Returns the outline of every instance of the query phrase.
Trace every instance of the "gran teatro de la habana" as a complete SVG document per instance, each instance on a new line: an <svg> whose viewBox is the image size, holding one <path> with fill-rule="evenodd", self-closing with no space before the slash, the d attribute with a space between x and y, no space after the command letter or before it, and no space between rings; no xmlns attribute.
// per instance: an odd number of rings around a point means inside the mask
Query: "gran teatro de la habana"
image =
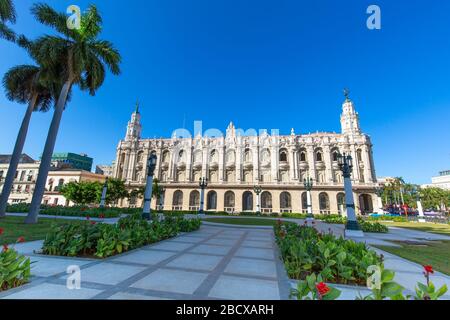
<svg viewBox="0 0 450 320"><path fill-rule="evenodd" d="M370 137L361 131L358 114L355 110L354 104L346 94L341 113L341 133L330 133L296 134L292 128L291 135L269 134L265 131L252 135L242 135L231 122L227 128L225 136L215 137L198 135L186 138L181 138L175 135L166 139L141 139L141 117L138 107L132 115L127 128L125 139L120 141L117 147L116 159L113 168L113 177L123 179L130 190L145 186L147 171L147 159L153 151L157 156L157 163L154 176L165 189L160 199L152 199L152 208L157 207L161 210L176 210L197 211L200 205L200 194L199 180L204 177L209 181L204 193L204 209L208 211L234 213L257 211L257 197L254 190L255 185L261 186L260 201L260 212L265 213L307 213L307 196L304 184L304 178L313 178L312 199L313 214L345 214L345 204L343 176L338 164L338 154L344 152L351 155L353 160L352 180L356 211L359 215L377 211L377 200L376 191L377 183ZM140 206L143 200L139 198L123 199L119 205L126 207Z"/></svg>

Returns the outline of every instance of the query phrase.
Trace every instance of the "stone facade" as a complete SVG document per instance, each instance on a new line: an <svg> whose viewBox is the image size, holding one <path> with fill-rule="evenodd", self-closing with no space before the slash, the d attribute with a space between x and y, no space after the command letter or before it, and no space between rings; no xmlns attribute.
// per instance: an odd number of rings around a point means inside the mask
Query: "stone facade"
<svg viewBox="0 0 450 320"><path fill-rule="evenodd" d="M347 97L342 107L341 123L342 133L296 134L292 128L290 135L269 134L265 131L254 135L242 135L231 122L224 135L216 137L197 135L193 137L180 138L175 135L167 139L141 139L141 116L137 107L128 124L126 136L117 146L113 177L125 180L128 188L133 189L144 186L147 172L146 161L151 153L155 152L158 158L155 176L166 189L162 200L153 199L153 208L162 201L164 210L197 210L199 206L199 189L198 182L201 177L208 177L208 186L205 192L205 209L210 211L229 212L256 211L257 200L253 190L254 185L260 185L263 191L260 197L261 213L306 212L306 193L302 181L309 176L315 180L312 192L313 213L343 213L343 178L337 163L337 155L344 152L349 153L354 159L353 175L355 202L359 213L373 212L376 204L375 188L377 184L370 137L361 131L358 114L355 110L353 102ZM123 199L121 206L140 206L142 199L131 199L131 204Z"/></svg>

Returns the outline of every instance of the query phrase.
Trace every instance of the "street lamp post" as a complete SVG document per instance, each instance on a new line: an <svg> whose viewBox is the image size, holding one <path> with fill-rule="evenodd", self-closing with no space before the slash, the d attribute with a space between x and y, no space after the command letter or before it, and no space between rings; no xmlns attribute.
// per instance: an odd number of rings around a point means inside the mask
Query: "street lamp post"
<svg viewBox="0 0 450 320"><path fill-rule="evenodd" d="M108 185L108 177L106 177L105 182L103 186L101 198L100 205L100 207L102 210L105 206L106 200L107 189Z"/></svg>
<svg viewBox="0 0 450 320"><path fill-rule="evenodd" d="M351 156L344 153L343 155L339 154L338 157L338 164L343 174L344 180L345 197L346 201L347 218L347 222L345 230L345 236L358 237L363 237L364 235L357 221L355 210L354 198L353 194L351 178L351 174L353 166L353 160Z"/></svg>
<svg viewBox="0 0 450 320"><path fill-rule="evenodd" d="M149 158L147 162L147 173L146 186L144 194L144 204L142 216L143 219L150 220L151 218L151 201L152 195L153 179L154 171L156 167L157 157L155 153L152 153Z"/></svg>
<svg viewBox="0 0 450 320"><path fill-rule="evenodd" d="M383 189L379 187L378 186L375 190L376 195L377 195L378 213L380 214L384 214L383 205L382 199Z"/></svg>
<svg viewBox="0 0 450 320"><path fill-rule="evenodd" d="M254 186L254 191L256 195L256 206L257 208L256 213L259 214L261 213L260 199L260 195L262 191L262 190L261 186L257 185Z"/></svg>
<svg viewBox="0 0 450 320"><path fill-rule="evenodd" d="M307 192L307 215L308 213L307 220L310 221L314 221L314 217L312 209L312 202L311 191L313 187L313 179L310 177L308 177L304 179L304 186Z"/></svg>
<svg viewBox="0 0 450 320"><path fill-rule="evenodd" d="M199 185L199 186L201 190L200 199L200 203L199 214L204 214L204 191L207 187L208 183L208 179L204 177L202 178L200 178Z"/></svg>

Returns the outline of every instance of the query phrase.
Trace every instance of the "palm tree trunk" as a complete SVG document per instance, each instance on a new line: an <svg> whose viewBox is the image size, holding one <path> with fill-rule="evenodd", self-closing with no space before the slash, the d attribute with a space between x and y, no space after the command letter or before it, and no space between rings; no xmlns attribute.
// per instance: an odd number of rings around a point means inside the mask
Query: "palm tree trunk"
<svg viewBox="0 0 450 320"><path fill-rule="evenodd" d="M15 175L20 160L27 134L32 113L35 107L37 99L37 94L34 94L29 102L28 107L24 116L16 141L14 149L9 166L3 187L0 199L0 219L6 215L6 210L8 198L9 198Z"/></svg>
<svg viewBox="0 0 450 320"><path fill-rule="evenodd" d="M32 224L37 223L39 211L42 200L45 190L45 186L50 166L59 127L69 91L73 82L67 80L62 89L53 115L42 157L38 175L32 200L29 213L25 220L25 224Z"/></svg>

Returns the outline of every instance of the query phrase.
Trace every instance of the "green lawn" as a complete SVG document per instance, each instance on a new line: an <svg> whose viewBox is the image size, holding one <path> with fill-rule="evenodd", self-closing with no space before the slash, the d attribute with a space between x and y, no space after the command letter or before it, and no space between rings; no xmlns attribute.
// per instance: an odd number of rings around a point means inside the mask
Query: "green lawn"
<svg viewBox="0 0 450 320"><path fill-rule="evenodd" d="M25 238L25 241L29 241L40 240L44 239L51 227L52 223L63 224L72 223L83 223L84 221L65 220L59 219L45 219L41 218L37 224L28 225L23 223L25 217L14 217L10 216L5 218L0 219L0 228L4 229L4 233L0 237L0 245L6 244L15 243L18 238L22 236Z"/></svg>
<svg viewBox="0 0 450 320"><path fill-rule="evenodd" d="M205 221L215 223L219 223L237 225L245 225L264 226L274 226L277 222L279 220L274 219L274 220L262 218L207 218L209 219L205 219Z"/></svg>
<svg viewBox="0 0 450 320"><path fill-rule="evenodd" d="M424 265L432 265L435 269L450 276L450 241L434 241L436 242L431 242L426 245L417 245L407 244L403 242L394 242L403 246L401 247L374 246L388 252L394 254L411 261Z"/></svg>
<svg viewBox="0 0 450 320"><path fill-rule="evenodd" d="M403 222L394 222L378 221L383 224L384 224L389 227L398 227L410 229L419 231L423 231L433 233L446 235L450 236L450 224L425 223Z"/></svg>

